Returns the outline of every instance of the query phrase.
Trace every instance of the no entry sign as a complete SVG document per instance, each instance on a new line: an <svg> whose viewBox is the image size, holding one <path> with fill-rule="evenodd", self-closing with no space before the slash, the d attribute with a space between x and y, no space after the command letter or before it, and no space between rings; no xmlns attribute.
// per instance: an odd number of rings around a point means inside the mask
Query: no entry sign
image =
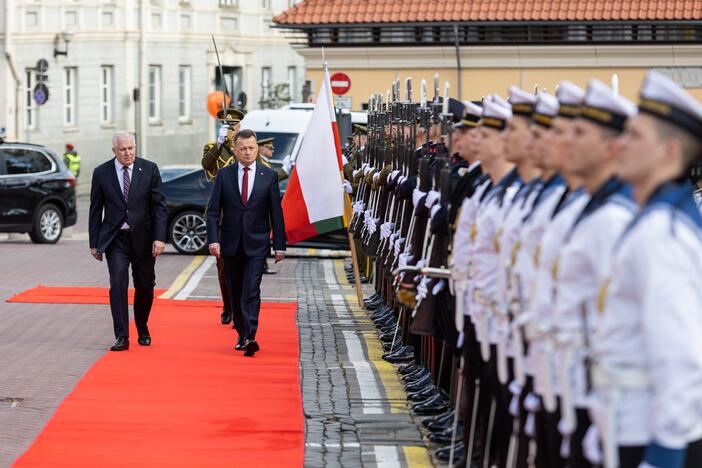
<svg viewBox="0 0 702 468"><path fill-rule="evenodd" d="M351 85L351 81L348 75L344 73L340 72L335 72L330 78L331 85L332 91L335 95L343 95L347 93L350 89Z"/></svg>

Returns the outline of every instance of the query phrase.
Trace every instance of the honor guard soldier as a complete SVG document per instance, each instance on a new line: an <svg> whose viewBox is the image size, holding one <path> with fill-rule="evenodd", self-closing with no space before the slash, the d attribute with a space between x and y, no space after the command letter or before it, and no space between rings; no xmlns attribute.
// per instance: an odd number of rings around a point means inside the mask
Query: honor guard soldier
<svg viewBox="0 0 702 468"><path fill-rule="evenodd" d="M480 428L485 442L483 455L485 463L504 465L506 461L506 451L511 431L509 407L510 398L508 389L500 383L498 361L502 357L497 355L497 329L495 325L500 312L496 308L498 293L497 286L499 246L499 230L507 210L522 183L514 164L506 159L503 133L512 117L512 107L497 95L491 95L483 104L483 113L480 130L479 145L481 164L485 173L489 175L493 185L479 205L476 216L477 233L473 244L471 281L473 285L473 318L484 364L481 376L481 393L486 389L490 395L488 399L482 401L490 407L482 406L488 418L487 423Z"/></svg>
<svg viewBox="0 0 702 468"><path fill-rule="evenodd" d="M217 142L210 142L204 146L201 164L209 180L213 180L216 176L219 169L228 166L236 161L233 146L233 141L236 134L239 130L239 125L245 114L240 110L231 108L220 110L217 115L221 125L219 130ZM232 320L232 305L227 290L223 262L220 257L217 261L218 276L223 304L223 309L221 315L221 324L229 324Z"/></svg>
<svg viewBox="0 0 702 468"><path fill-rule="evenodd" d="M561 418L559 429L566 443L561 454L570 461L570 466L590 466L582 451L583 438L590 424L586 408L587 388L585 384L583 360L586 340L582 334L584 325L588 327L587 334L591 335L597 320L595 306L599 282L609 262L612 248L633 215L634 207L629 188L616 177L618 150L617 138L623 129L624 122L636 113L635 105L612 91L600 81L592 80L588 88L587 95L575 118L558 117L553 128L565 137L559 140L569 152L564 163L563 173L567 180L572 175L581 183L587 195L561 209L544 235L543 275L550 277L552 294L543 289L539 304L545 324L543 332L549 335L547 345L550 352L550 363L545 362L542 372L550 385L555 382L552 392L559 397ZM573 84L566 82L558 86L563 100L570 94L576 100L581 91Z"/></svg>
<svg viewBox="0 0 702 468"><path fill-rule="evenodd" d="M272 168L270 161L273 156L275 148L273 144L275 139L272 137L257 139L259 150L257 162L258 162L267 167ZM290 155L286 155L280 168L275 169L278 175L278 180L281 181L288 177L292 167Z"/></svg>
<svg viewBox="0 0 702 468"><path fill-rule="evenodd" d="M688 177L690 166L699 160L702 150L702 105L676 83L660 74L650 70L641 88L638 115L630 119L619 142L621 146L618 169L621 179L631 184L635 201L641 207L615 245L607 278L600 285L597 307L599 316L596 333L590 339L592 365L589 374L592 385L591 412L603 443L605 468L654 467L674 468L700 466L702 459L702 303L702 218L695 205Z"/></svg>

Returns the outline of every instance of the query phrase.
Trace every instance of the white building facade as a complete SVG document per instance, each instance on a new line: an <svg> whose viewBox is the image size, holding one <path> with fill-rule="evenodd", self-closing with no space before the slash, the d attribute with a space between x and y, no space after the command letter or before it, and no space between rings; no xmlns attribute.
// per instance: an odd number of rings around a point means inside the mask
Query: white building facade
<svg viewBox="0 0 702 468"><path fill-rule="evenodd" d="M45 145L62 154L66 143L72 143L82 157L81 184L85 188L94 167L111 156L111 137L116 131L125 130L137 135L138 154L162 164L199 163L203 144L214 138L216 122L207 111L207 94L221 88L216 56L211 35L216 39L226 81L235 101L242 91L247 97L247 110L255 109L269 85L288 84L292 100L300 100L305 74L305 60L294 51L281 32L270 28L271 17L295 4L296 0L4 0L0 23L3 53L0 59L0 126L5 128L8 141L22 141ZM43 79L50 95L44 105L37 105L34 95L35 85ZM40 58L49 63L46 72L36 68Z"/></svg>

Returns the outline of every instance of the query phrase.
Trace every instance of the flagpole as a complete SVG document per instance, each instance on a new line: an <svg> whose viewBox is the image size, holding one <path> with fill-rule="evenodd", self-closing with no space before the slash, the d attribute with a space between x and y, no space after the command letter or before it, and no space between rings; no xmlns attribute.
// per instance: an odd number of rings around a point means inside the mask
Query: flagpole
<svg viewBox="0 0 702 468"><path fill-rule="evenodd" d="M352 264L354 273L355 287L358 303L361 309L364 305L363 296L360 279L360 271L358 263L358 258L356 248L352 234L348 228L348 224L351 219L352 211L349 196L343 189L342 194L344 206L344 216L349 245L351 253ZM326 76L328 71L324 47L322 47L323 75ZM340 175L342 183L346 181L343 167L340 167ZM336 115L334 115L334 119L336 120ZM331 88L327 91L331 92Z"/></svg>

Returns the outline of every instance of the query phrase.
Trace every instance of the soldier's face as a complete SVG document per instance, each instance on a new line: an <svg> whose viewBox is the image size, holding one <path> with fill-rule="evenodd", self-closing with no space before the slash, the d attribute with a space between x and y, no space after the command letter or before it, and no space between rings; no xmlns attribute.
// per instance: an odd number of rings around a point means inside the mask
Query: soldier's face
<svg viewBox="0 0 702 468"><path fill-rule="evenodd" d="M273 155L273 151L269 148L265 146L260 146L259 149L259 154L264 157L269 158L271 158Z"/></svg>
<svg viewBox="0 0 702 468"><path fill-rule="evenodd" d="M237 139L236 144L235 151L238 161L242 164L246 166L250 166L256 159L258 152L258 147L255 136L248 138L241 138Z"/></svg>
<svg viewBox="0 0 702 468"><path fill-rule="evenodd" d="M544 137L546 129L540 125L532 123L529 127L531 136L529 151L532 162L534 165L543 170L550 170L552 166L551 150L552 149L545 145Z"/></svg>
<svg viewBox="0 0 702 468"><path fill-rule="evenodd" d="M618 161L618 174L624 181L635 185L647 180L665 158L664 145L657 136L658 131L653 117L644 114L640 114L635 117L628 119L625 130L617 140L619 152Z"/></svg>
<svg viewBox="0 0 702 468"><path fill-rule="evenodd" d="M115 144L112 149L118 162L124 166L129 166L134 162L136 149L134 138L130 137L122 137L118 138Z"/></svg>
<svg viewBox="0 0 702 468"><path fill-rule="evenodd" d="M485 127L480 127L480 136L478 146L481 160L489 163L494 161L503 155L504 145L504 140L502 132L498 131L497 129Z"/></svg>
<svg viewBox="0 0 702 468"><path fill-rule="evenodd" d="M567 172L569 172L571 161L575 154L572 150L571 144L573 129L573 120L561 117L556 117L553 121L551 131L551 140L556 150L560 155L561 165L561 169Z"/></svg>
<svg viewBox="0 0 702 468"><path fill-rule="evenodd" d="M507 127L504 132L505 148L506 159L511 162L518 164L525 162L529 156L528 149L530 143L531 135L528 125L528 121L523 117L519 116L515 116L508 122Z"/></svg>
<svg viewBox="0 0 702 468"><path fill-rule="evenodd" d="M573 124L573 130L570 145L573 157L568 158L567 162L568 166L568 171L578 176L586 177L602 163L607 153L607 147L611 142L611 138L605 136L601 126L581 118L577 118Z"/></svg>

